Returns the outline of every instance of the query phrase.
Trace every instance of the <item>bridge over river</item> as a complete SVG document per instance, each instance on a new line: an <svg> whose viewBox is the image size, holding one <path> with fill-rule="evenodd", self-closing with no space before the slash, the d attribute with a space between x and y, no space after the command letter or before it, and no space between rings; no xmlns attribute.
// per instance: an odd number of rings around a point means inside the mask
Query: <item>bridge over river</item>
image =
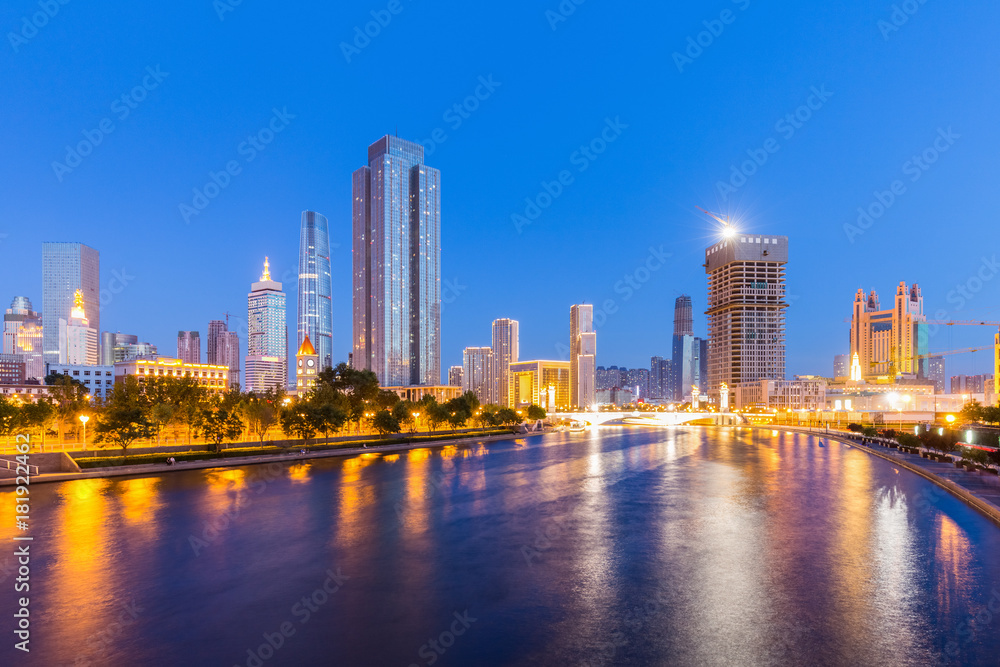
<svg viewBox="0 0 1000 667"><path fill-rule="evenodd" d="M749 423L742 414L727 412L722 413L714 412L648 412L633 411L629 412L579 412L551 413L550 418L557 420L562 419L583 422L589 425L618 424L653 426L672 426L685 424L696 425L740 425Z"/></svg>

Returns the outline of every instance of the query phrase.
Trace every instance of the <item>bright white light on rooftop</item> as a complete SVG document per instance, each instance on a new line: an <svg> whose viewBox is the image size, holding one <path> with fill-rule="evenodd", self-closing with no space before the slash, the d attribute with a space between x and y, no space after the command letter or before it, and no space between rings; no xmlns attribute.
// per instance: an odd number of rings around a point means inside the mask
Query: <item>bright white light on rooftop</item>
<svg viewBox="0 0 1000 667"><path fill-rule="evenodd" d="M737 234L736 228L731 225L727 225L723 227L722 234L724 238L729 239L734 238Z"/></svg>

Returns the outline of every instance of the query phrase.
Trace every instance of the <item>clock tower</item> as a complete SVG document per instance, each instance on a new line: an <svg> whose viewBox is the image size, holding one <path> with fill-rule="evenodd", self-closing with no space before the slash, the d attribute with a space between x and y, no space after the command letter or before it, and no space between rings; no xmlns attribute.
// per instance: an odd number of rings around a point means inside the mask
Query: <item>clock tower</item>
<svg viewBox="0 0 1000 667"><path fill-rule="evenodd" d="M309 338L306 334L296 355L296 395L303 396L315 387L317 377L319 362L319 357Z"/></svg>

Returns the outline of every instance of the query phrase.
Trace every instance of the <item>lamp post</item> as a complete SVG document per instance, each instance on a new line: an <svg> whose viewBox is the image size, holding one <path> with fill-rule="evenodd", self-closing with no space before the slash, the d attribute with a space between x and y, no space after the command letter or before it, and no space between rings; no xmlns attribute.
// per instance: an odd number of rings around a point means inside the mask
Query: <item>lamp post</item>
<svg viewBox="0 0 1000 667"><path fill-rule="evenodd" d="M86 425L90 418L88 415L83 414L79 416L79 420L82 422L83 432L83 450L86 451Z"/></svg>

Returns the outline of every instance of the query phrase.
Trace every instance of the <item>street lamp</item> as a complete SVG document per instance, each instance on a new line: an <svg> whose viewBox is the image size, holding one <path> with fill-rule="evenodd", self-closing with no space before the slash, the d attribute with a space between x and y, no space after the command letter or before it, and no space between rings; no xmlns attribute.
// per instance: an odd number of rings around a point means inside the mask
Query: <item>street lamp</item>
<svg viewBox="0 0 1000 667"><path fill-rule="evenodd" d="M83 450L86 451L86 425L90 418L89 416L84 414L79 416L79 420L82 422L83 430Z"/></svg>

